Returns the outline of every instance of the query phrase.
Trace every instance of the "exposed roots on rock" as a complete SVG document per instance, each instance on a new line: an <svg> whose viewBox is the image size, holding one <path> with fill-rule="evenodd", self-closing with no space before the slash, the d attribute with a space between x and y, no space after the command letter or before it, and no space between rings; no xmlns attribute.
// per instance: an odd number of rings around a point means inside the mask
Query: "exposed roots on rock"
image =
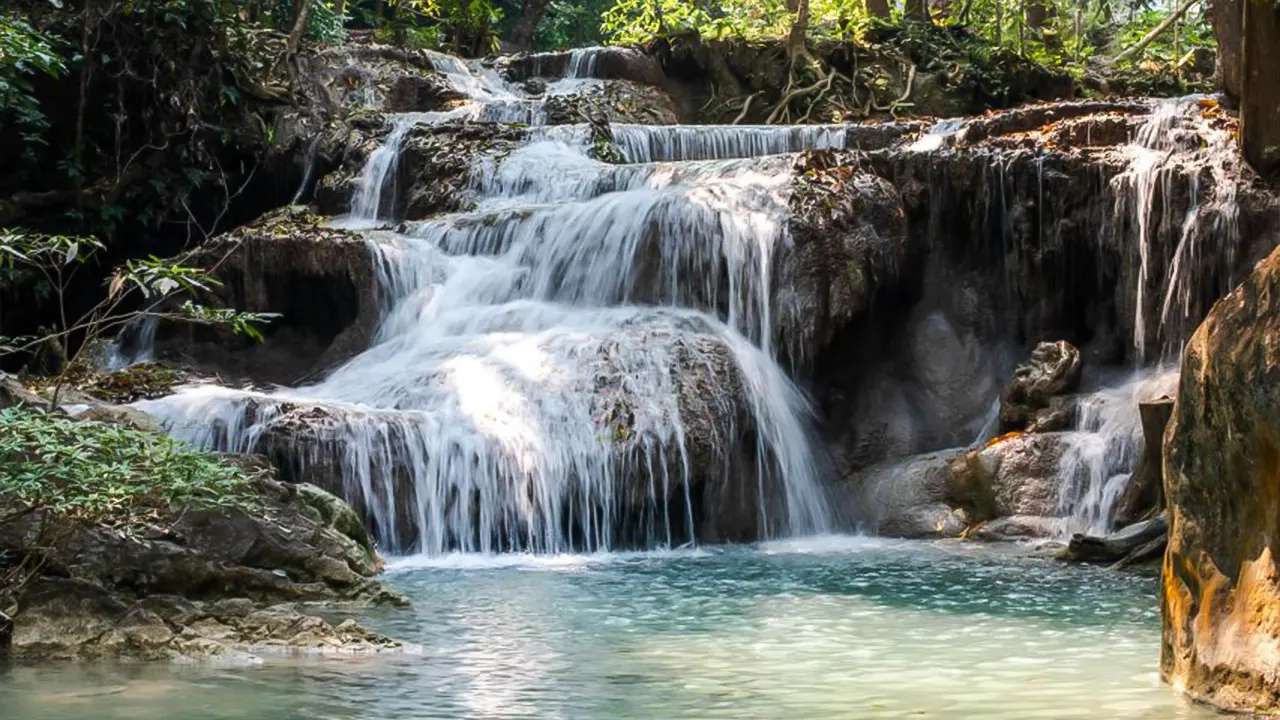
<svg viewBox="0 0 1280 720"><path fill-rule="evenodd" d="M819 61L814 61L814 66L820 77L812 84L798 88L794 87L794 78L790 81L782 98L767 117L766 124L788 123L792 121L791 106L794 101L816 94L807 104L803 113L798 116L795 122L807 123L813 111L831 92L837 79L844 81L856 92L856 86L848 77L833 69L824 69Z"/></svg>
<svg viewBox="0 0 1280 720"><path fill-rule="evenodd" d="M747 116L753 101L760 95L762 91L757 91L747 96L743 102L740 112L737 115L732 122L733 125L739 125Z"/></svg>

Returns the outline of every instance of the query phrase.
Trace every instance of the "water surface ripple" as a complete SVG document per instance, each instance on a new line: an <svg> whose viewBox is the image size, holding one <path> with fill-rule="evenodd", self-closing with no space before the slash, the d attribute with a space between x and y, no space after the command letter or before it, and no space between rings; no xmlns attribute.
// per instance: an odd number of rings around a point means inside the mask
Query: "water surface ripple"
<svg viewBox="0 0 1280 720"><path fill-rule="evenodd" d="M0 704L25 719L118 718L214 719L605 718L925 718L1013 720L1087 718L1213 718L1179 698L1156 678L1159 626L1153 578L1058 565L1011 551L951 543L929 544L832 537L770 543L754 548L722 548L585 556L459 555L400 559L391 565L390 583L415 599L413 611L380 611L361 619L394 636L423 644L422 656L270 661L264 667L219 669L154 665L17 668L0 681Z"/></svg>

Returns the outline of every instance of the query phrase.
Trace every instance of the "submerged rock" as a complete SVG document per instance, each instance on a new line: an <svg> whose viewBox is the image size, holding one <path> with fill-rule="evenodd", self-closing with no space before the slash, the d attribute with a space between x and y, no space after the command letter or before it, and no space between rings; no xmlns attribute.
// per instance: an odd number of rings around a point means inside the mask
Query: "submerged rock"
<svg viewBox="0 0 1280 720"><path fill-rule="evenodd" d="M1165 434L1164 483L1170 514L1169 547L1165 557L1161 598L1163 622L1161 674L1192 697L1230 710L1268 714L1280 712L1280 571L1275 563L1280 531L1280 349L1280 257L1279 250L1257 266L1251 276L1217 304L1185 348L1173 417Z"/></svg>

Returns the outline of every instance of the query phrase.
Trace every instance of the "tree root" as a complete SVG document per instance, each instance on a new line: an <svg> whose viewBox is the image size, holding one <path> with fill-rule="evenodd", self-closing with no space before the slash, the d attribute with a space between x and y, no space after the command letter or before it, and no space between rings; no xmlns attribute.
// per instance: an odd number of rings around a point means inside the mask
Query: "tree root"
<svg viewBox="0 0 1280 720"><path fill-rule="evenodd" d="M731 124L735 125L739 125L746 117L754 100L760 95L762 91L757 91L746 98L739 113L734 119Z"/></svg>

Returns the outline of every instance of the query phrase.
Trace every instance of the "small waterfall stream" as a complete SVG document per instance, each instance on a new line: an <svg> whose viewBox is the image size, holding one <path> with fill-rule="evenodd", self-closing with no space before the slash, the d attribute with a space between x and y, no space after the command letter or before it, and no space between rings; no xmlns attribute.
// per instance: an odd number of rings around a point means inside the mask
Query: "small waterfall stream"
<svg viewBox="0 0 1280 720"><path fill-rule="evenodd" d="M1176 393L1178 372L1175 366L1137 371L1121 382L1087 394L1080 401L1075 429L1064 436L1065 446L1058 471L1063 483L1059 500L1059 513L1067 520L1068 531L1103 535L1111 530L1117 502L1127 487L1141 455L1144 444L1139 407L1140 403Z"/></svg>
<svg viewBox="0 0 1280 720"><path fill-rule="evenodd" d="M200 385L141 405L177 436L201 446L233 451L285 451L296 455L302 479L312 472L340 473L345 495L370 515L375 533L390 549L436 555L450 551L595 552L623 546L673 547L696 539L695 512L735 495L735 485L754 496L759 536L823 532L829 523L810 436L809 403L778 366L771 348L779 312L770 285L777 248L785 242L790 159L753 156L842 143L841 131L824 128L620 128L630 164L617 166L591 160L581 127L535 135L526 146L475 174L474 210L410 224L401 234L371 228L392 211L385 193L407 136L416 125L458 116L453 112L395 116L391 131L367 162L343 227L363 228L388 302L374 345L315 385L263 393ZM513 107L536 119L536 108L493 74L475 75L465 62L449 59L436 65L473 98L465 116L509 119ZM576 55L566 82L580 82L592 64Z"/></svg>

